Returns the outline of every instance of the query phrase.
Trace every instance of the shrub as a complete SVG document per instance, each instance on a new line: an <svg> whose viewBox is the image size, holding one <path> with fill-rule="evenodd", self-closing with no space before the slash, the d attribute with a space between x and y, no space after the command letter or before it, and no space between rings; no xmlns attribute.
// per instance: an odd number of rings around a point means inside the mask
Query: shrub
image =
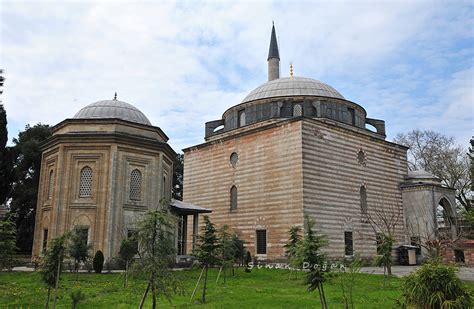
<svg viewBox="0 0 474 309"><path fill-rule="evenodd" d="M413 273L405 277L402 287L402 295L406 305L411 305L417 308L470 308L471 302L470 295L457 275L457 270L455 267L441 264L438 260L433 260L425 264Z"/></svg>
<svg viewBox="0 0 474 309"><path fill-rule="evenodd" d="M102 252L103 251L98 250L95 255L93 261L93 268L96 274L97 273L101 273L103 268L104 262L104 256Z"/></svg>

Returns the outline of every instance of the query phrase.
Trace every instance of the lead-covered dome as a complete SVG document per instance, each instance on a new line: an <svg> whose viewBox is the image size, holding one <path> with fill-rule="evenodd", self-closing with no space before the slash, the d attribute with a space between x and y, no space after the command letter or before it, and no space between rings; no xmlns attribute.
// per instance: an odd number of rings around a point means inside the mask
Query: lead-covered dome
<svg viewBox="0 0 474 309"><path fill-rule="evenodd" d="M281 78L270 81L256 88L247 95L242 102L243 103L260 99L276 97L299 96L301 95L331 97L341 99L345 99L337 90L326 84L317 80L309 78L297 77L292 78L288 77L286 78Z"/></svg>
<svg viewBox="0 0 474 309"><path fill-rule="evenodd" d="M128 103L120 101L113 99L115 100L105 100L96 102L88 105L83 108L76 113L73 118L78 119L92 119L115 118L146 125L152 125L146 116L138 109L132 105Z"/></svg>

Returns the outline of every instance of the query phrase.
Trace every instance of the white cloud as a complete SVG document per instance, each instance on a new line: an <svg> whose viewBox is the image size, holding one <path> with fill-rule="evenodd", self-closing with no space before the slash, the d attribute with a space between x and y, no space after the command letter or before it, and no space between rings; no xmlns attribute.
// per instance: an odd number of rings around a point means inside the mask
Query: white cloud
<svg viewBox="0 0 474 309"><path fill-rule="evenodd" d="M251 89L266 81L266 66L271 20L275 19L280 43L283 75L287 75L289 61L294 62L296 74L326 81L351 99L366 107L370 115L384 118L392 131L411 129L414 122L422 124L423 120L412 116L424 104L421 115L429 122L436 113L442 113L444 125L438 129L458 135L457 110L473 100L467 88L472 69L459 74L443 69L426 72L416 63L404 61L404 57L413 55L415 49L425 61L424 67L444 68L453 65L453 61L472 59L472 46L467 45L453 49L456 40L472 39L472 17L462 3L448 7L438 2L357 2L324 2L274 3L270 2L182 3L127 2L103 3L3 3L1 10L0 54L7 78L4 98L10 122L22 128L23 124L40 122L54 124L72 115L82 107L92 102L109 98L117 91L120 99L135 105L170 136L170 142L176 150L204 141L204 122L220 118L227 108L238 103ZM444 113L439 102L430 107L429 99L415 95L423 85L434 88L433 98L438 100L436 81L448 82L454 75L451 98L463 106L452 106ZM462 121L472 124L472 113Z"/></svg>

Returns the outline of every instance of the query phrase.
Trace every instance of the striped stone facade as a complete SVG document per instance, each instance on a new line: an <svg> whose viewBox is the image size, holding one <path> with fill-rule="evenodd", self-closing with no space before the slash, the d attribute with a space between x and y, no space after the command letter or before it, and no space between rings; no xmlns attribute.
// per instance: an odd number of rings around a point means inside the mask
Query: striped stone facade
<svg viewBox="0 0 474 309"><path fill-rule="evenodd" d="M219 228L225 224L240 234L251 254L255 255L256 231L263 228L267 234L267 254L256 256L264 260L285 260L283 245L287 242L289 228L294 225L302 226L306 214L315 220L317 229L328 238L327 254L332 258L341 259L345 256L344 232L353 232L354 252L368 258L376 255L375 235L369 224L362 221L359 190L362 185L366 186L368 211L383 208L387 211L400 212L400 217L396 229L396 237L399 242L405 241L403 208L399 186L407 172L406 148L386 141L376 134L366 130L328 120L303 117L282 120L268 120L224 133L206 143L189 148L184 150L184 200L212 210L211 219ZM237 210L231 210L230 190L235 185L238 190ZM233 152L238 153L238 162L233 166L229 160ZM365 161L359 162L358 154L361 150L365 156ZM188 249L191 250L192 237L188 237Z"/></svg>

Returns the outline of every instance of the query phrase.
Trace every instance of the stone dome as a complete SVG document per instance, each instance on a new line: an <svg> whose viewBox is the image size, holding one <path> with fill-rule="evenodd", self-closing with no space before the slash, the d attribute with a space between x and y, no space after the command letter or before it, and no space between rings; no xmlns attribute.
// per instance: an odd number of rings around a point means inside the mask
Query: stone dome
<svg viewBox="0 0 474 309"><path fill-rule="evenodd" d="M73 118L78 119L93 119L114 118L128 121L146 125L152 125L146 116L138 109L132 105L128 103L120 101L113 99L115 100L105 100L96 102L88 105L83 108L76 113Z"/></svg>
<svg viewBox="0 0 474 309"><path fill-rule="evenodd" d="M345 99L337 90L326 84L310 78L296 77L291 78L287 77L285 78L281 78L270 81L258 87L249 93L244 99L242 103L248 102L260 99L277 97L298 96L319 96L336 98L341 99Z"/></svg>

